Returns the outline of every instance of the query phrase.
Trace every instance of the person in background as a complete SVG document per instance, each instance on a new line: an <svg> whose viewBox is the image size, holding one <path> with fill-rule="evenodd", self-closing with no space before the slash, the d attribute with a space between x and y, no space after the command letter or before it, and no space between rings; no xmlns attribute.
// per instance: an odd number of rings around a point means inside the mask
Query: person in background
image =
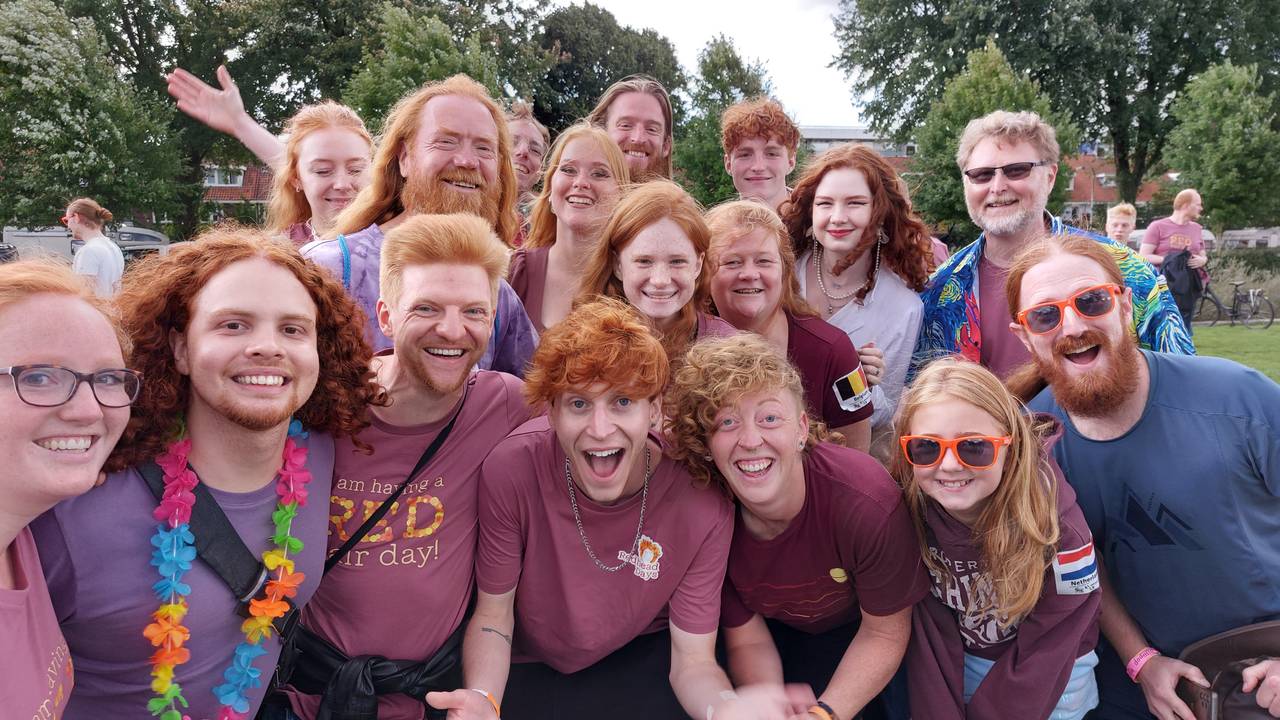
<svg viewBox="0 0 1280 720"><path fill-rule="evenodd" d="M632 181L637 182L672 178L674 146L674 126L670 98L667 91L657 80L645 75L632 75L611 85L585 120L606 130L618 145L626 157Z"/></svg>
<svg viewBox="0 0 1280 720"><path fill-rule="evenodd" d="M118 292L124 269L124 258L120 247L103 234L103 226L113 219L113 214L89 197L73 200L68 206L62 220L73 238L84 243L74 255L72 269L75 274L87 278L94 292L99 298L110 299Z"/></svg>
<svg viewBox="0 0 1280 720"><path fill-rule="evenodd" d="M0 453L6 459L0 472L0 628L5 640L4 672L0 674L0 693L11 717L51 718L63 716L74 682L71 656L54 611L29 523L59 502L89 491L129 420L130 408L140 389L140 375L124 366L130 345L112 311L65 266L47 259L0 264L0 375L0 444Z"/></svg>
<svg viewBox="0 0 1280 720"><path fill-rule="evenodd" d="M509 105L506 115L512 142L511 157L516 175L518 192L517 209L522 220L521 242L512 243L517 247L521 245L528 228L532 203L535 196L534 189L542 170L542 164L551 143L549 130L534 116L532 106L527 102L516 100Z"/></svg>
<svg viewBox="0 0 1280 720"><path fill-rule="evenodd" d="M561 133L552 149L541 191L532 206L532 223L527 239L512 259L509 281L523 303L531 321L539 334L568 315L577 292L582 272L598 241L601 232L630 177L625 157L605 131L591 124L579 123Z"/></svg>
<svg viewBox="0 0 1280 720"><path fill-rule="evenodd" d="M741 198L758 200L776 212L789 197L790 191L786 184L787 177L795 168L800 137L799 129L787 115L779 103L769 98L758 97L732 105L720 115L721 141L725 168Z"/></svg>
<svg viewBox="0 0 1280 720"><path fill-rule="evenodd" d="M991 372L975 363L951 357L926 366L903 396L898 417L898 447L891 468L904 493L916 531L920 551L932 578L931 593L916 606L907 664L912 715L917 720L1002 720L1009 717L1079 720L1099 702L1094 671L1101 595L1092 536L1072 492L1053 459L1052 448L1062 434L1062 426L1048 415L1033 419Z"/></svg>
<svg viewBox="0 0 1280 720"><path fill-rule="evenodd" d="M1187 250L1191 255L1187 266L1194 269L1203 268L1208 261L1203 239L1203 227L1197 222L1203 211L1203 202L1197 190L1188 188L1179 192L1175 197L1171 216L1151 222L1144 234L1139 254L1158 269L1162 269L1165 258L1177 251Z"/></svg>
<svg viewBox="0 0 1280 720"><path fill-rule="evenodd" d="M1131 203L1123 202L1116 205L1109 207L1107 211L1106 234L1113 241L1128 247L1130 237L1136 225L1136 209Z"/></svg>

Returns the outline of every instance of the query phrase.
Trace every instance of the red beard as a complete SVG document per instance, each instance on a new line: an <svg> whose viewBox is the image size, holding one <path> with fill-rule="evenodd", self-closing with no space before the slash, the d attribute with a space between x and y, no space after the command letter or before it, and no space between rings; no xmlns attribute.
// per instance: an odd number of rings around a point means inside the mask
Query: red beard
<svg viewBox="0 0 1280 720"><path fill-rule="evenodd" d="M1050 358L1033 355L1033 360L1045 380L1049 383L1058 404L1069 413L1090 418L1104 417L1118 408L1134 392L1139 374L1139 363L1143 361L1134 340L1126 335L1118 344L1098 330L1088 330L1076 338L1061 338L1054 342ZM1073 376L1061 368L1059 361L1067 354L1084 347L1097 344L1099 354L1107 354L1112 360L1108 367Z"/></svg>
<svg viewBox="0 0 1280 720"><path fill-rule="evenodd" d="M480 217L496 228L498 217L500 186L487 184L479 172L454 169L426 179L416 175L407 178L401 195L402 203L406 211L413 213L440 214L469 213ZM469 192L455 189L445 181L463 182L476 185L479 192Z"/></svg>

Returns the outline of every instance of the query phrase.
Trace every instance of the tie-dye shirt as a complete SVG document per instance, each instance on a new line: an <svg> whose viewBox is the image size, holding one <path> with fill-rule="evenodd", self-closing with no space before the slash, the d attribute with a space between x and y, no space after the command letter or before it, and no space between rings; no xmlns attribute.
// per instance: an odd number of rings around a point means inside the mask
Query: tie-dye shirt
<svg viewBox="0 0 1280 720"><path fill-rule="evenodd" d="M979 363L982 343L978 296L978 265L984 250L985 233L974 242L955 253L933 274L921 295L925 312L912 362L912 375L926 363L939 357L956 354ZM1058 218L1047 213L1049 231L1053 236L1082 235L1107 246L1120 266L1126 285L1132 289L1134 330L1142 347L1156 351L1192 355L1195 349L1164 278L1154 272L1153 267L1129 248L1110 239L1065 224Z"/></svg>

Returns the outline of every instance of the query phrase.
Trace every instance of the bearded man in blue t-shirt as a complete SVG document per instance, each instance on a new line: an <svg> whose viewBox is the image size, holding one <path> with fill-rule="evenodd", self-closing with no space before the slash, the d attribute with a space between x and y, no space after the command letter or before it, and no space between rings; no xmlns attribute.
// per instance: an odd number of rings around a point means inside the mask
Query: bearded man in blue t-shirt
<svg viewBox="0 0 1280 720"><path fill-rule="evenodd" d="M1105 639L1097 672L1101 701L1095 716L1104 720L1157 717L1162 720L1194 717L1174 691L1180 677L1208 686L1200 669L1174 659L1189 643L1231 629L1280 617L1280 386L1254 370L1223 359L1140 351L1131 331L1132 298L1114 258L1105 247L1088 239L1067 238L1030 245L1012 265L1006 287L1014 332L1029 349L1033 364L1010 380L1015 386L1033 376L1049 384L1029 406L1061 417L1067 430L1055 449L1056 458L1074 489L1105 564L1101 626ZM1280 661L1269 660L1247 669L1244 686L1273 717L1280 717Z"/></svg>

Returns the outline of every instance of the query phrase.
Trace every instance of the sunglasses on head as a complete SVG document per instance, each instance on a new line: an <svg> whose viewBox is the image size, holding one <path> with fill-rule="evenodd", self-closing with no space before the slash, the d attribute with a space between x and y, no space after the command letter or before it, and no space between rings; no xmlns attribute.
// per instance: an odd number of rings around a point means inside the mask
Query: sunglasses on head
<svg viewBox="0 0 1280 720"><path fill-rule="evenodd" d="M997 460L999 447L1011 444L1012 436L986 436L972 435L950 439L946 439L932 435L907 435L900 438L901 447L906 459L912 466L926 468L940 465L946 451L950 450L954 456L962 465L975 470L981 470L991 467Z"/></svg>
<svg viewBox="0 0 1280 720"><path fill-rule="evenodd" d="M972 168L962 172L973 184L980 185L987 184L993 180L997 172L1002 173L1006 179L1015 181L1024 179L1029 176L1033 168L1051 164L1049 161L1038 161L1032 162L1028 161L1008 164L1001 166Z"/></svg>
<svg viewBox="0 0 1280 720"><path fill-rule="evenodd" d="M1080 316L1093 318L1108 314L1115 305L1115 300L1122 292L1121 288L1114 284L1104 284L1083 289L1063 300L1040 303L1017 313L1017 320L1032 334L1045 334L1055 329L1061 324L1066 307L1071 304Z"/></svg>

